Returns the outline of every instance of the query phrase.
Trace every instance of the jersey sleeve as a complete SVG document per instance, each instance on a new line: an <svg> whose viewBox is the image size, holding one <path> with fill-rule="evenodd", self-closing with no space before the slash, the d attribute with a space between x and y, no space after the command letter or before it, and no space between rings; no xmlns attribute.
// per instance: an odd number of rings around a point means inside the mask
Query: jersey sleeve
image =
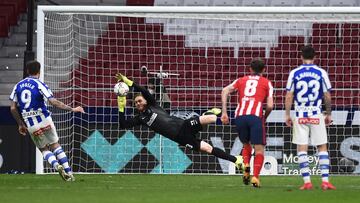
<svg viewBox="0 0 360 203"><path fill-rule="evenodd" d="M9 97L10 100L16 102L18 101L17 97L16 92L17 85L15 85Z"/></svg>
<svg viewBox="0 0 360 203"><path fill-rule="evenodd" d="M237 90L239 89L239 82L237 82L241 79L237 79L230 84Z"/></svg>
<svg viewBox="0 0 360 203"><path fill-rule="evenodd" d="M330 78L329 80L328 73L325 71L321 71L323 72L322 75L322 82L323 92L329 92L331 89L332 88L331 85Z"/></svg>
<svg viewBox="0 0 360 203"><path fill-rule="evenodd" d="M41 82L36 83L38 84L38 88L41 94L48 99L54 97L52 92L49 87L45 84Z"/></svg>
<svg viewBox="0 0 360 203"><path fill-rule="evenodd" d="M294 71L291 71L288 78L286 86L286 90L289 92L294 92Z"/></svg>

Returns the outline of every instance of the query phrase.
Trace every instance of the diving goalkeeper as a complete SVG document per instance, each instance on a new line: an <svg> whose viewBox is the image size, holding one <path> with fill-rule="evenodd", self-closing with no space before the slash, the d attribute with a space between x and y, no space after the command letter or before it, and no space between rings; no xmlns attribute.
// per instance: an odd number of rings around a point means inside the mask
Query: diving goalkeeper
<svg viewBox="0 0 360 203"><path fill-rule="evenodd" d="M125 76L118 73L116 76L117 80L125 82L129 87L133 87L133 91L140 92L140 94L135 95L134 101L135 107L138 111L137 115L130 119L125 119L126 96L117 96L119 111L119 120L120 128L123 129L131 128L138 125L144 125L156 132L179 144L179 145L184 146L196 151L201 151L232 162L234 163L239 170L242 163L242 156L237 157L233 156L218 148L212 146L206 142L196 137L196 134L203 129L203 126L211 123L215 123L217 119L217 115L221 113L221 110L216 108L210 110L205 113L208 114L197 117L195 117L185 120L169 115L164 109L157 104L155 99L148 90L130 80Z"/></svg>

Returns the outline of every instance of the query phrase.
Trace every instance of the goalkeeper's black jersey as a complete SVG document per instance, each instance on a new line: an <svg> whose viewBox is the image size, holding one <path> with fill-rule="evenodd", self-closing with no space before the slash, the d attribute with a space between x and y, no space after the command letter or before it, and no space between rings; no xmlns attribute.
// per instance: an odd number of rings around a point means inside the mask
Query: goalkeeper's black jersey
<svg viewBox="0 0 360 203"><path fill-rule="evenodd" d="M178 135L184 123L184 120L170 115L161 107L157 104L153 96L144 88L134 83L135 91L140 91L144 97L147 101L148 105L146 110L138 114L131 119L125 120L125 116L124 113L119 112L119 122L121 128L130 128L139 125L143 125L147 126L152 130L172 140Z"/></svg>

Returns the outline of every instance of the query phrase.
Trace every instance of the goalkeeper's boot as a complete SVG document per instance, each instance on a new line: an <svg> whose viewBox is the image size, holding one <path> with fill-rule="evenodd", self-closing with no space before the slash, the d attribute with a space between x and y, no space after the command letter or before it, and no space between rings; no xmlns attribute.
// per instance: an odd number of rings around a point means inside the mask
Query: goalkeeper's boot
<svg viewBox="0 0 360 203"><path fill-rule="evenodd" d="M221 112L221 109L217 108L213 108L203 113L202 115L214 115L218 116Z"/></svg>
<svg viewBox="0 0 360 203"><path fill-rule="evenodd" d="M321 185L322 190L336 190L336 187L329 182L327 182L323 181Z"/></svg>
<svg viewBox="0 0 360 203"><path fill-rule="evenodd" d="M60 164L59 164L56 169L61 177L64 181L67 181L67 176L63 166Z"/></svg>
<svg viewBox="0 0 360 203"><path fill-rule="evenodd" d="M255 177L252 177L251 182L251 183L253 186L254 187L260 187L260 182L259 178Z"/></svg>
<svg viewBox="0 0 360 203"><path fill-rule="evenodd" d="M308 183L303 183L305 184L298 189L302 190L312 190L313 188L313 186L311 182L306 182Z"/></svg>
<svg viewBox="0 0 360 203"><path fill-rule="evenodd" d="M236 160L235 164L236 168L240 171L241 174L243 171L243 160L242 156L238 155L240 156L236 156Z"/></svg>
<svg viewBox="0 0 360 203"><path fill-rule="evenodd" d="M249 185L250 181L250 165L248 164L244 164L243 171L244 171L243 176L243 182L245 185Z"/></svg>

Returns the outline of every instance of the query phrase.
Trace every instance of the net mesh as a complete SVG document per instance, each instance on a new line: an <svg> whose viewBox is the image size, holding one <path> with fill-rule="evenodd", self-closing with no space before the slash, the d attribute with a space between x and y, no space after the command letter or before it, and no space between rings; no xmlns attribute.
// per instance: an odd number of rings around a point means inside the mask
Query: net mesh
<svg viewBox="0 0 360 203"><path fill-rule="evenodd" d="M249 73L249 64L252 59L259 57L265 61L266 67L265 75L275 86L275 109L267 121L267 141L264 171L274 170L281 174L298 174L296 148L290 141L291 136L290 129L284 125L284 106L285 84L290 70L301 64L299 51L305 44L311 44L318 53L317 63L328 72L333 86L332 96L334 124L328 130L332 173L359 173L359 148L360 144L359 129L360 66L359 61L360 15L310 14L297 15L273 14L262 15L246 14L161 14L151 13L116 14L94 13L83 14L60 12L45 12L44 55L45 81L50 87L58 99L72 106L80 105L86 107L86 113L82 115L52 109L52 115L59 134L61 144L69 156L74 172L140 173L227 173L232 170L227 161L186 149L144 127L137 127L126 130L119 129L116 97L112 91L115 80L114 75L120 72L144 86L155 86L155 96L171 114L185 119L195 115L199 115L208 108L221 107L221 89L236 79ZM219 123L206 127L198 136L213 145L235 155L240 153L242 145L233 126L224 126ZM230 97L229 115L233 115L237 102L236 94ZM128 95L127 116L132 116L133 112L132 95ZM314 173L319 173L316 156L313 156L312 168ZM167 77L161 79L151 72L159 72L161 68ZM316 148L310 147L310 156L316 155ZM141 68L149 70L147 75L141 73ZM44 171L51 172L50 167L46 166Z"/></svg>

